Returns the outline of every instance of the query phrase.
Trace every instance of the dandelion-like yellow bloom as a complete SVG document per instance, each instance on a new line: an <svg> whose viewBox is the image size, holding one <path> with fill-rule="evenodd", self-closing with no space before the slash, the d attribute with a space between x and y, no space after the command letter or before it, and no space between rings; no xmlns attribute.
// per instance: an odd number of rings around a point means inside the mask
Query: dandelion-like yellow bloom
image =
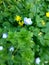
<svg viewBox="0 0 49 65"><path fill-rule="evenodd" d="M45 21L43 20L42 19L41 23L44 27L45 24Z"/></svg>
<svg viewBox="0 0 49 65"><path fill-rule="evenodd" d="M21 26L23 26L24 22L22 21L21 23L20 20L18 24Z"/></svg>
<svg viewBox="0 0 49 65"><path fill-rule="evenodd" d="M46 17L49 17L49 12L47 12L46 15Z"/></svg>
<svg viewBox="0 0 49 65"><path fill-rule="evenodd" d="M15 19L17 21L21 21L21 17L20 16L16 16Z"/></svg>

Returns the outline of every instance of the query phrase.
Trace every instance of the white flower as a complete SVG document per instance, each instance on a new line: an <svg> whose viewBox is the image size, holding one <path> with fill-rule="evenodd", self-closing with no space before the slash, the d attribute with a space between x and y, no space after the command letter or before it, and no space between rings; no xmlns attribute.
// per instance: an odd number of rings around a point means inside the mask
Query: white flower
<svg viewBox="0 0 49 65"><path fill-rule="evenodd" d="M9 48L9 51L14 51L14 47L13 46Z"/></svg>
<svg viewBox="0 0 49 65"><path fill-rule="evenodd" d="M3 46L0 46L0 51L3 50Z"/></svg>
<svg viewBox="0 0 49 65"><path fill-rule="evenodd" d="M8 34L7 36L7 33L3 33L2 38L7 38Z"/></svg>
<svg viewBox="0 0 49 65"><path fill-rule="evenodd" d="M32 23L31 18L29 18L25 17L24 20L24 24L29 25L33 24Z"/></svg>
<svg viewBox="0 0 49 65"><path fill-rule="evenodd" d="M36 58L36 64L39 64L40 62L40 58L38 58L40 57Z"/></svg>

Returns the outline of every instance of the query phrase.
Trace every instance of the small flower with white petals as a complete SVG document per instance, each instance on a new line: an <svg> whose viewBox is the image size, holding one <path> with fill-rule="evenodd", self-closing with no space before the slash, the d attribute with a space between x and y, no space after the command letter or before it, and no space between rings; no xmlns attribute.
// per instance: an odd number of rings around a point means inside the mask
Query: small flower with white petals
<svg viewBox="0 0 49 65"><path fill-rule="evenodd" d="M29 25L33 24L32 23L31 18L29 18L25 17L24 20L24 24Z"/></svg>
<svg viewBox="0 0 49 65"><path fill-rule="evenodd" d="M38 58L40 57L36 58L36 64L39 64L40 62L40 58Z"/></svg>
<svg viewBox="0 0 49 65"><path fill-rule="evenodd" d="M14 47L13 46L9 48L10 49L8 50L13 52L14 51Z"/></svg>
<svg viewBox="0 0 49 65"><path fill-rule="evenodd" d="M7 38L8 34L7 36L7 33L3 33L2 38Z"/></svg>
<svg viewBox="0 0 49 65"><path fill-rule="evenodd" d="M3 50L3 46L0 46L0 51Z"/></svg>

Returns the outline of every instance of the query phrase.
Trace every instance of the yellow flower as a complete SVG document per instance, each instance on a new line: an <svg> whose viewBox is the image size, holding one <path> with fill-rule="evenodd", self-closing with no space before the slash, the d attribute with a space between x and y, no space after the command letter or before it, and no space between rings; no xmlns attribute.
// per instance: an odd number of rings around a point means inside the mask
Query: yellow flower
<svg viewBox="0 0 49 65"><path fill-rule="evenodd" d="M46 15L46 17L49 17L49 12L47 12Z"/></svg>
<svg viewBox="0 0 49 65"><path fill-rule="evenodd" d="M38 36L39 34L39 36L42 35L42 32L39 32Z"/></svg>
<svg viewBox="0 0 49 65"><path fill-rule="evenodd" d="M16 16L15 19L17 21L21 21L21 17L20 16Z"/></svg>
<svg viewBox="0 0 49 65"><path fill-rule="evenodd" d="M21 23L20 20L18 24L21 26L23 26L24 22L22 21Z"/></svg>
<svg viewBox="0 0 49 65"><path fill-rule="evenodd" d="M45 24L45 21L43 19L41 23L44 27Z"/></svg>

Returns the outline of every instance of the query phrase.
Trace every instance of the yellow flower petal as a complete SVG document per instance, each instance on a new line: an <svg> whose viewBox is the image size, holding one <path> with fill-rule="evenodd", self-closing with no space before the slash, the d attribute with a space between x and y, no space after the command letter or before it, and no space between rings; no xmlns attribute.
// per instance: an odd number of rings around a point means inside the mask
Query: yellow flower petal
<svg viewBox="0 0 49 65"><path fill-rule="evenodd" d="M47 12L46 15L46 17L49 17L49 12Z"/></svg>
<svg viewBox="0 0 49 65"><path fill-rule="evenodd" d="M19 20L19 25L22 26L23 26L24 22L22 21L21 23Z"/></svg>
<svg viewBox="0 0 49 65"><path fill-rule="evenodd" d="M20 16L16 16L15 19L17 21L21 21L21 17Z"/></svg>

